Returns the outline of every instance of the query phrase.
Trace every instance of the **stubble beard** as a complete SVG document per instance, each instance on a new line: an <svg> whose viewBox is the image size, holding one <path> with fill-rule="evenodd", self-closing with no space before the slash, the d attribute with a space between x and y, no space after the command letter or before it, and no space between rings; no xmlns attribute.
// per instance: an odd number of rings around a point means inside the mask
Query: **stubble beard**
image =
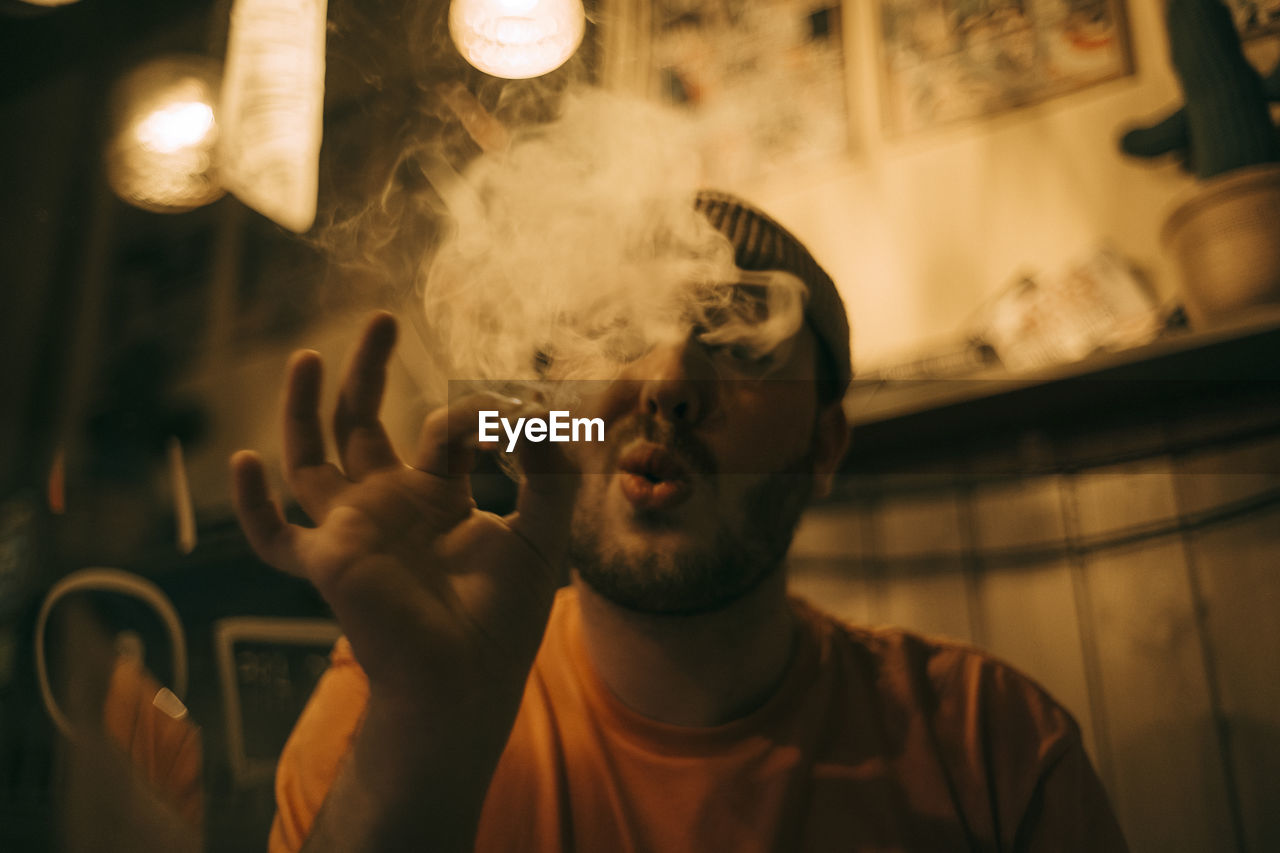
<svg viewBox="0 0 1280 853"><path fill-rule="evenodd" d="M569 553L570 566L577 570L579 577L602 597L629 610L651 614L688 615L716 611L746 596L764 581L781 570L796 527L813 491L812 452L808 449L777 472L764 475L728 475L714 485L723 485L729 477L749 477L756 481L745 487L733 518L721 517L707 543L669 551L624 549L608 539L603 511L604 501L590 498L579 502L572 526ZM703 483L711 485L717 476L712 471Z"/></svg>

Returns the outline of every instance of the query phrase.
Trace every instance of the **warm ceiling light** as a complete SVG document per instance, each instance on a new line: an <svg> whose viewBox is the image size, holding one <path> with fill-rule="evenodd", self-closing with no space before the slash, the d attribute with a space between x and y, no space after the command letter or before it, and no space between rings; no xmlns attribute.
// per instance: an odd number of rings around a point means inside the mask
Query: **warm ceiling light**
<svg viewBox="0 0 1280 853"><path fill-rule="evenodd" d="M520 79L543 75L561 66L577 49L583 37L585 26L584 12L581 0L453 0L449 18L450 33L460 52L477 69L497 77Z"/></svg>
<svg viewBox="0 0 1280 853"><path fill-rule="evenodd" d="M55 7L67 5L77 2L77 0L24 0L27 4L32 5L46 7Z"/></svg>
<svg viewBox="0 0 1280 853"><path fill-rule="evenodd" d="M126 202L154 212L182 212L214 201L226 192L217 178L214 155L218 131L215 110L220 75L218 63L206 58L193 56L163 58L143 65L119 81L113 93L113 131L107 154L107 175L112 188Z"/></svg>
<svg viewBox="0 0 1280 853"><path fill-rule="evenodd" d="M183 93L192 100L180 100L155 110L140 121L133 131L137 140L144 148L158 153L169 154L201 144L210 137L214 129L213 107L208 103L198 99L201 95L198 85L186 80L188 91Z"/></svg>

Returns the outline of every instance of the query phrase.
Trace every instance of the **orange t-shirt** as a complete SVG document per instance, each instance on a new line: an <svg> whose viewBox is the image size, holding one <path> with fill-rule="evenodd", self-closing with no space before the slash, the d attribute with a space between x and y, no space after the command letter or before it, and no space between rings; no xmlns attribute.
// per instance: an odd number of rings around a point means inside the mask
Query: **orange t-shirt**
<svg viewBox="0 0 1280 853"><path fill-rule="evenodd" d="M776 693L751 715L721 726L694 729L654 722L625 707L595 675L584 648L576 593L564 589L557 600L512 732L483 806L476 848L480 851L664 851L945 850L1124 851L1126 845L1070 715L1031 680L971 647L921 638L906 631L853 629L795 600L803 628L796 652ZM367 697L367 682L344 638L283 751L276 777L277 813L269 840L272 853L299 849L356 733Z"/></svg>

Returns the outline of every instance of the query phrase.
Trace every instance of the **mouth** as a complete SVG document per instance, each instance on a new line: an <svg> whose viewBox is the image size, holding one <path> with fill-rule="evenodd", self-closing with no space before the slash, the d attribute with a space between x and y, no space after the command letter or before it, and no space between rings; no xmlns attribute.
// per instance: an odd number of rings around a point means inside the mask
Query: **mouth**
<svg viewBox="0 0 1280 853"><path fill-rule="evenodd" d="M688 499L692 492L693 486L688 468L671 452L656 444L646 442L631 446L619 459L619 483L624 496L638 511L652 511L673 509Z"/></svg>

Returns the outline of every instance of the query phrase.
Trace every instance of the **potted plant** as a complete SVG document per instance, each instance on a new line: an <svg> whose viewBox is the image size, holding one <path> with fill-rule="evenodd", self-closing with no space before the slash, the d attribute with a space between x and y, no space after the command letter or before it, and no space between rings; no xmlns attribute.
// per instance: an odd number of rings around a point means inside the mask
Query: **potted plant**
<svg viewBox="0 0 1280 853"><path fill-rule="evenodd" d="M1185 166L1194 170L1200 182L1192 195L1173 210L1162 229L1162 241L1173 255L1181 276L1188 319L1195 328L1228 322L1252 306L1280 302L1280 139L1271 118L1269 102L1280 97L1280 64L1264 79L1246 58L1229 10L1220 0L1169 0L1166 12L1172 62L1185 94L1185 106L1158 122L1129 130L1121 139L1121 150L1133 156L1152 157L1172 152L1183 153Z"/></svg>

